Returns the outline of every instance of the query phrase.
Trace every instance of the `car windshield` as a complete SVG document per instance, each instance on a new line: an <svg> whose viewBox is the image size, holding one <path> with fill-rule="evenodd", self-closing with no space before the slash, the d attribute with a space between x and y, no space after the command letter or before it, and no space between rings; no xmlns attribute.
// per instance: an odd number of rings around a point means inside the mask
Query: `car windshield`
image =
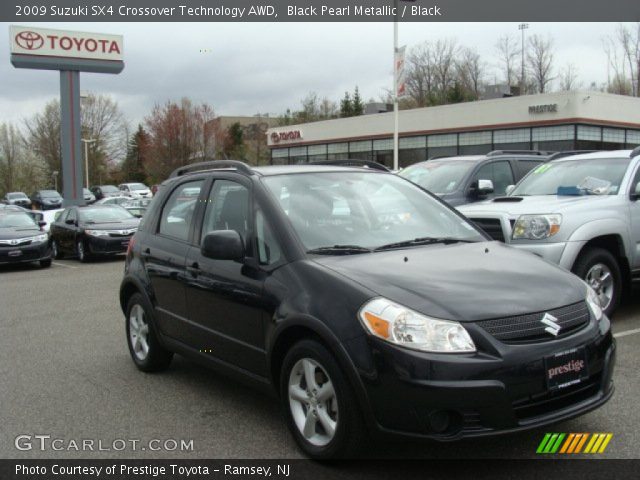
<svg viewBox="0 0 640 480"><path fill-rule="evenodd" d="M618 192L620 184L629 165L630 158L599 158L597 159L582 159L555 161L541 165L530 172L517 186L510 195L514 196L573 194L589 194L614 195Z"/></svg>
<svg viewBox="0 0 640 480"><path fill-rule="evenodd" d="M139 183L135 183L131 184L128 184L130 190L135 190L133 191L140 190L146 190L149 188L144 185L145 184Z"/></svg>
<svg viewBox="0 0 640 480"><path fill-rule="evenodd" d="M112 193L119 192L118 188L114 186L110 185L105 185L100 187L99 187L102 191L104 193Z"/></svg>
<svg viewBox="0 0 640 480"><path fill-rule="evenodd" d="M79 210L79 218L86 223L109 223L129 220L136 217L130 213L126 209L119 207L105 207L103 208L86 208Z"/></svg>
<svg viewBox="0 0 640 480"><path fill-rule="evenodd" d="M16 199L29 198L23 193L8 193L7 196L8 199Z"/></svg>
<svg viewBox="0 0 640 480"><path fill-rule="evenodd" d="M412 242L425 239L458 239L462 241L480 241L485 239L468 222L412 184L394 175L369 172L329 172L321 173L266 176L263 180L280 204L307 250L348 246L357 253L356 249L373 249L401 242Z"/></svg>
<svg viewBox="0 0 640 480"><path fill-rule="evenodd" d="M440 194L450 193L457 190L468 172L472 169L476 162L468 160L458 160L449 159L445 160L431 160L408 167L400 172L399 175L419 185L423 188L433 193Z"/></svg>
<svg viewBox="0 0 640 480"><path fill-rule="evenodd" d="M60 198L60 194L56 191L50 190L45 190L40 192L42 198Z"/></svg>
<svg viewBox="0 0 640 480"><path fill-rule="evenodd" d="M33 218L29 214L18 212L13 213L6 213L0 215L0 228L32 227L36 227L37 226Z"/></svg>

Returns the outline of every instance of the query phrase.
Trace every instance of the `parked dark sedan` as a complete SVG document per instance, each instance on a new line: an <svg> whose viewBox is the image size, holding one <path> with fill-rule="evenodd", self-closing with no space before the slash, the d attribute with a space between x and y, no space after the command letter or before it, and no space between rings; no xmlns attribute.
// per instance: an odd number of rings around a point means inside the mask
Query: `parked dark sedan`
<svg viewBox="0 0 640 480"><path fill-rule="evenodd" d="M21 192L8 192L4 197L3 201L8 205L16 205L21 206L26 208L30 208L32 204L31 200L29 198L25 193Z"/></svg>
<svg viewBox="0 0 640 480"><path fill-rule="evenodd" d="M60 258L65 255L74 255L83 263L93 256L118 254L126 251L130 239L138 229L139 219L120 206L108 206L92 205L84 207L70 207L64 210L58 218L51 226L51 248L55 258Z"/></svg>
<svg viewBox="0 0 640 480"><path fill-rule="evenodd" d="M94 194L96 200L100 200L104 198L114 196L119 196L123 194L116 186L112 185L100 185L98 186L94 186L90 187L90 191Z"/></svg>
<svg viewBox="0 0 640 480"><path fill-rule="evenodd" d="M192 165L176 170L155 197L129 248L120 294L131 358L142 372L167 369L175 352L264 387L271 385L280 398L287 423L303 452L317 458L352 455L368 436L378 433L447 440L534 428L585 414L605 403L612 395L616 344L596 293L578 277L529 253L492 241L468 220L434 196L401 177L375 169L328 166L287 166L251 167L240 162L224 161Z"/></svg>
<svg viewBox="0 0 640 480"><path fill-rule="evenodd" d="M41 230L45 222L36 222L31 216L26 213L9 209L1 209L0 214L0 264L8 264L38 262L44 268L51 266L51 253L48 234Z"/></svg>
<svg viewBox="0 0 640 480"><path fill-rule="evenodd" d="M31 199L33 206L38 209L43 210L53 209L57 209L62 207L63 199L57 191L53 190L38 190L32 194Z"/></svg>

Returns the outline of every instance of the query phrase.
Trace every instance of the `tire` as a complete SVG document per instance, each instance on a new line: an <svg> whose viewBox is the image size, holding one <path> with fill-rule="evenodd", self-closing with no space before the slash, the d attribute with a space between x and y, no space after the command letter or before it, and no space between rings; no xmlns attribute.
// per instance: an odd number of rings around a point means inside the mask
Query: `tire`
<svg viewBox="0 0 640 480"><path fill-rule="evenodd" d="M281 368L280 385L280 397L284 415L288 426L301 450L310 457L316 459L350 458L356 455L366 439L366 431L361 413L358 408L358 403L344 373L332 354L321 344L314 340L306 339L294 344L285 357ZM309 433L304 433L306 422L310 422ZM306 381L309 376L312 380L311 385ZM331 426L335 430L331 436Z"/></svg>
<svg viewBox="0 0 640 480"><path fill-rule="evenodd" d="M51 244L52 258L55 259L61 259L62 257L58 244L56 240L52 240Z"/></svg>
<svg viewBox="0 0 640 480"><path fill-rule="evenodd" d="M173 357L173 353L164 348L160 343L156 335L153 323L154 323L153 310L151 306L143 295L139 293L135 293L130 299L127 305L126 316L126 334L127 342L131 356L137 368L142 371L147 372L155 372L167 369L170 365ZM146 352L143 345L146 344Z"/></svg>
<svg viewBox="0 0 640 480"><path fill-rule="evenodd" d="M50 258L48 259L39 261L39 264L41 268L47 268L51 267L52 263L52 259Z"/></svg>
<svg viewBox="0 0 640 480"><path fill-rule="evenodd" d="M619 305L623 288L622 283L622 277L619 264L613 255L607 250L600 248L588 248L581 253L573 267L572 271L590 285L597 293L603 305L603 310L606 315L610 317Z"/></svg>
<svg viewBox="0 0 640 480"><path fill-rule="evenodd" d="M80 262L85 263L88 261L88 255L85 248L84 243L80 239L76 244L76 254L77 258Z"/></svg>

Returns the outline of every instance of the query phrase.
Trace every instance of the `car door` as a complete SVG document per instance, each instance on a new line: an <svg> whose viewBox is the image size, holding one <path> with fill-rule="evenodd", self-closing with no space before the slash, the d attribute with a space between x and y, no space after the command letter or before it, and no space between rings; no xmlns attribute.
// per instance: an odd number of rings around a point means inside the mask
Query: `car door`
<svg viewBox="0 0 640 480"><path fill-rule="evenodd" d="M75 253L75 244L76 234L78 227L78 217L77 208L72 207L68 209L67 216L61 224L60 242L59 244L61 249L66 253Z"/></svg>
<svg viewBox="0 0 640 480"><path fill-rule="evenodd" d="M166 198L155 227L154 234L145 236L141 254L151 284L159 327L164 334L184 342L186 332L190 327L187 314L185 294L185 261L190 245L194 216L200 207L199 195L205 181L202 177L177 184ZM186 195L185 191L192 192L196 194Z"/></svg>
<svg viewBox="0 0 640 480"><path fill-rule="evenodd" d="M631 259L632 265L632 269L636 275L640 275L640 200L637 196L638 189L640 188L640 165L638 165L634 178L631 184L630 193L631 202L630 205L630 209L631 229L633 250L632 254L634 259Z"/></svg>
<svg viewBox="0 0 640 480"><path fill-rule="evenodd" d="M235 364L258 375L266 375L264 357L262 321L262 292L264 277L259 269L244 262L212 259L202 256L199 244L206 234L215 230L236 230L244 241L247 257L253 257L251 239L253 234L251 204L251 184L240 179L219 177L215 179L205 203L206 207L201 224L198 229L198 244L189 249L186 266L188 280L186 284L187 304L190 320L194 323L189 332L189 342L208 354L226 362Z"/></svg>

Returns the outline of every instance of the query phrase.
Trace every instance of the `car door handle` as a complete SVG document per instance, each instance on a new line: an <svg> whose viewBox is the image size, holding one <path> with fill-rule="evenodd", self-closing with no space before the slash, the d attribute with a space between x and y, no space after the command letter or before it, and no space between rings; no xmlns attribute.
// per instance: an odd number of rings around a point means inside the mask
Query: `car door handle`
<svg viewBox="0 0 640 480"><path fill-rule="evenodd" d="M145 248L142 252L141 255L142 258L148 258L151 254L151 252L149 248Z"/></svg>

